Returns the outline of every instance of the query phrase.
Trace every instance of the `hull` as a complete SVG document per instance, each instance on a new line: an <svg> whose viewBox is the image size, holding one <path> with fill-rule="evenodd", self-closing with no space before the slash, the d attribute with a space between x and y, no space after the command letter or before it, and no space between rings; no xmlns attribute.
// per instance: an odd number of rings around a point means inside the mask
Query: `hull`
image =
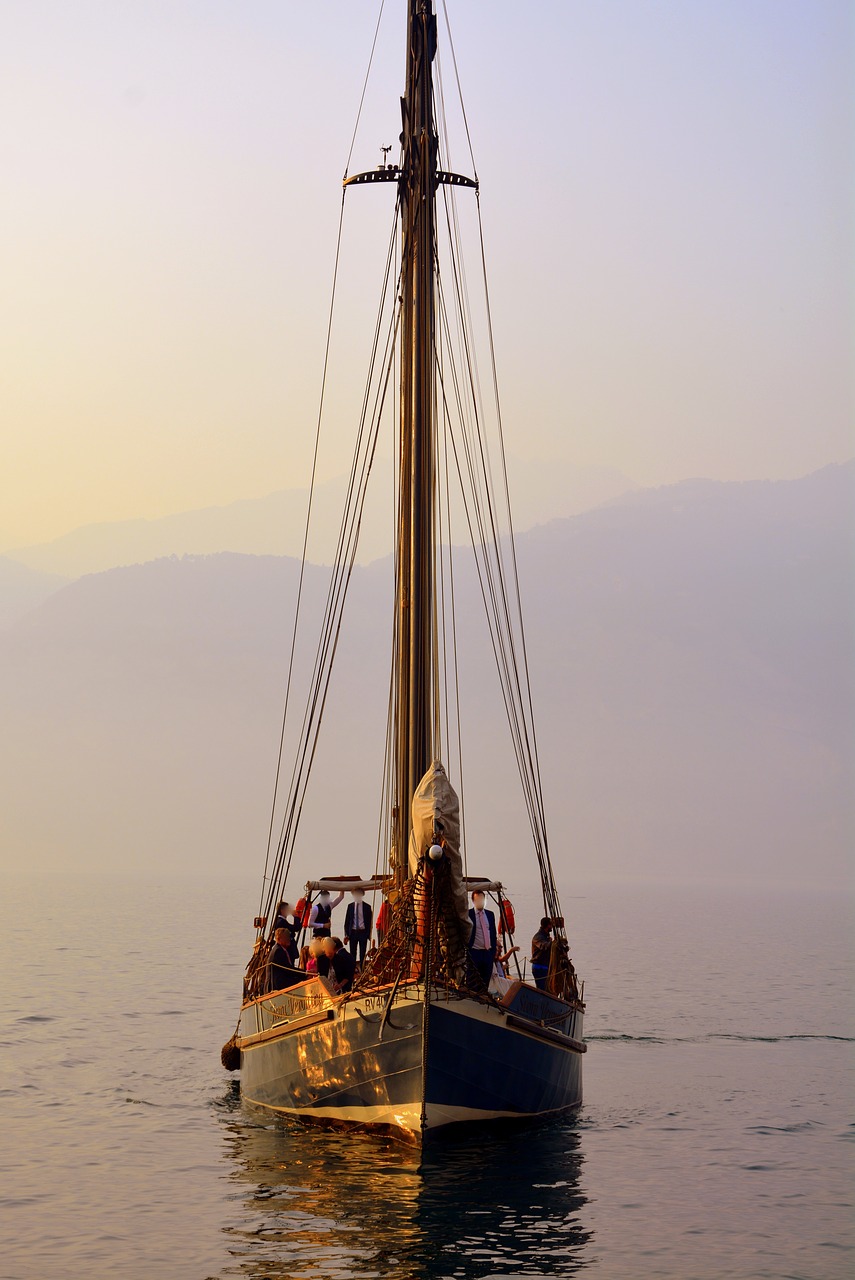
<svg viewBox="0 0 855 1280"><path fill-rule="evenodd" d="M514 984L501 1003L489 1003L433 989L426 1010L424 987L409 983L396 992L388 989L354 997L332 997L322 981L315 979L285 992L262 998L245 1007L240 1024L241 1092L247 1100L280 1113L311 1121L375 1128L413 1139L456 1123L537 1117L576 1108L582 1099L582 1011L521 984Z"/></svg>

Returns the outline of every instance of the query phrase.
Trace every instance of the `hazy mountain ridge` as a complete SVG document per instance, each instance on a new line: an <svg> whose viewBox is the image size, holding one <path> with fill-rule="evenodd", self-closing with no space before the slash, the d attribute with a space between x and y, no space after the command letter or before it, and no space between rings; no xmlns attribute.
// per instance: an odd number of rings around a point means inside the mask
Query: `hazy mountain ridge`
<svg viewBox="0 0 855 1280"><path fill-rule="evenodd" d="M565 879L571 868L622 874L773 874L784 879L843 875L852 833L852 465L769 486L689 484L645 492L520 536L518 548L545 789L558 871ZM294 559L227 555L163 560L84 578L56 593L0 637L6 840L31 857L107 862L112 858L196 867L262 860L299 568ZM325 727L304 817L300 875L316 867L371 869L376 837L390 650L391 566L388 560L355 570ZM467 828L472 866L511 875L527 840L495 676L485 656L471 552L461 547L456 563L464 731ZM303 590L306 621L319 617L328 571L309 565ZM298 650L294 707L300 707L315 629Z"/></svg>
<svg viewBox="0 0 855 1280"><path fill-rule="evenodd" d="M832 466L797 481L727 483L699 481L632 493L572 521L558 522L529 534L525 546L534 547L546 535L543 549L555 574L570 560L584 576L590 539L596 539L598 572L610 567L612 599L633 600L646 628L662 633L686 647L708 647L713 637L719 649L737 644L743 660L757 676L824 693L824 706L829 715L845 710L831 679L840 674L851 689L852 623L851 592L846 585L852 566L855 525L855 461Z"/></svg>
<svg viewBox="0 0 855 1280"><path fill-rule="evenodd" d="M64 585L67 579L59 575L40 572L29 568L9 557L0 556L0 629L7 626L30 611Z"/></svg>
<svg viewBox="0 0 855 1280"><path fill-rule="evenodd" d="M71 578L171 555L200 555L233 552L256 555L301 555L308 500L308 489L294 488L276 491L261 498L243 499L227 504L150 519L137 519L84 525L48 543L9 550L8 558L30 569ZM519 495L514 507L516 527L523 530L542 518L571 516L634 488L634 483L618 471L605 467L572 468L533 460L513 462ZM343 476L315 486L311 532L309 558L326 564L331 560L344 502L345 480ZM392 543L391 489L377 501L378 473L391 464L378 461L372 483L375 500L366 504L360 539L359 559L363 564L389 553Z"/></svg>

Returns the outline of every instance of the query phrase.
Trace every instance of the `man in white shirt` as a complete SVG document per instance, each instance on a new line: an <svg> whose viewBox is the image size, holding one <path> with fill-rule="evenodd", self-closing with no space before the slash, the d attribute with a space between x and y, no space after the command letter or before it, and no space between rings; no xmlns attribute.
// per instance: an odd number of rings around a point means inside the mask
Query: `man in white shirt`
<svg viewBox="0 0 855 1280"><path fill-rule="evenodd" d="M497 936L494 912L485 909L485 894L477 890L472 893L473 906L468 912L472 927L468 943L468 947L473 966L482 980L485 987L489 987L497 945Z"/></svg>
<svg viewBox="0 0 855 1280"><path fill-rule="evenodd" d="M343 889L334 901L330 901L330 893L326 890L321 890L318 899L312 907L309 920L309 926L312 930L313 937L325 938L331 936L331 918L332 910L342 902L344 897Z"/></svg>

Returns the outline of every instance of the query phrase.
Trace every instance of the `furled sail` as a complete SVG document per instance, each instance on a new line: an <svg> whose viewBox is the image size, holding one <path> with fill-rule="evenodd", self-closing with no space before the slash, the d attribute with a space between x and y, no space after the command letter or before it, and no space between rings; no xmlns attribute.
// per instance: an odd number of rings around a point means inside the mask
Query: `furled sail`
<svg viewBox="0 0 855 1280"><path fill-rule="evenodd" d="M435 841L440 840L449 865L449 891L464 937L468 938L469 929L468 904L460 848L460 811L459 800L441 762L434 761L419 783L412 800L412 825L409 849L409 871L411 877L415 876L421 859Z"/></svg>

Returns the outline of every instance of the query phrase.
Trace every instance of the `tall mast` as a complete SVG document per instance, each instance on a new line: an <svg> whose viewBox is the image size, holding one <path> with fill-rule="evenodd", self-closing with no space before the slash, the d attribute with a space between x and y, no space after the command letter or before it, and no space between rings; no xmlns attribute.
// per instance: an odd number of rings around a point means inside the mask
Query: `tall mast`
<svg viewBox="0 0 855 1280"><path fill-rule="evenodd" d="M406 89L402 100L401 166L382 164L375 170L344 177L344 187L395 181L399 187L402 227L401 314L400 460L396 602L395 705L393 756L395 811L393 817L393 871L399 887L406 878L412 795L435 757L434 726L438 721L434 669L436 644L434 600L434 350L435 200L437 187L444 184L478 190L477 179L437 169L438 148L433 109L432 62L436 52L436 21L431 0L408 0Z"/></svg>
<svg viewBox="0 0 855 1280"><path fill-rule="evenodd" d="M433 508L434 486L433 430L434 270L434 218L437 177L437 137L433 117L432 62L436 49L436 21L430 0L409 0L408 13L406 90L402 101L402 156L400 178L403 235L402 258L402 320L399 557L397 583L397 663L395 768L397 875L402 880L406 873L412 795L433 758L434 691L433 684Z"/></svg>

